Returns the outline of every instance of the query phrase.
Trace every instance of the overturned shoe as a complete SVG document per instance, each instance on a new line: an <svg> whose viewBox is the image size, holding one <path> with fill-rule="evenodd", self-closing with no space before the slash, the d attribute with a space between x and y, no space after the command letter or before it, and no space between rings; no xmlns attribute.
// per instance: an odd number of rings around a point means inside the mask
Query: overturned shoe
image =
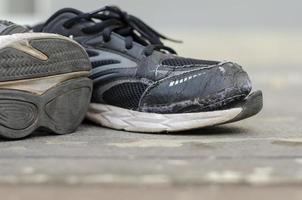
<svg viewBox="0 0 302 200"><path fill-rule="evenodd" d="M88 108L92 91L92 81L88 78L91 67L87 54L81 46L68 38L54 34L40 33L28 33L27 28L5 21L0 21L0 136L12 139L16 139L25 137L29 135L39 128L43 128L58 134L66 134L74 132L78 127L82 121Z"/></svg>

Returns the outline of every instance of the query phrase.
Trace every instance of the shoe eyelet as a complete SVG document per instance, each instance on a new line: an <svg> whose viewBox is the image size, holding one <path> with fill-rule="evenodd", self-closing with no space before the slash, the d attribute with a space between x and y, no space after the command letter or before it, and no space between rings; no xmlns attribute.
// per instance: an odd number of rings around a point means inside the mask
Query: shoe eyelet
<svg viewBox="0 0 302 200"><path fill-rule="evenodd" d="M145 57L149 57L153 54L150 54L145 52L143 53Z"/></svg>
<svg viewBox="0 0 302 200"><path fill-rule="evenodd" d="M68 30L71 28L72 27L70 27L65 24L63 24L63 27Z"/></svg>
<svg viewBox="0 0 302 200"><path fill-rule="evenodd" d="M132 46L127 46L125 48L128 50L130 50L134 47Z"/></svg>
<svg viewBox="0 0 302 200"><path fill-rule="evenodd" d="M102 40L106 43L109 43L111 40L111 38L107 39L105 38Z"/></svg>

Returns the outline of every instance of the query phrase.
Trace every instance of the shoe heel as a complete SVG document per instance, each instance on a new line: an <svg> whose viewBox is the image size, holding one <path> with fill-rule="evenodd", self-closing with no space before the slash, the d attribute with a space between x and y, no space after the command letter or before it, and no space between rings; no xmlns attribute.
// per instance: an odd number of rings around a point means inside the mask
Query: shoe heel
<svg viewBox="0 0 302 200"><path fill-rule="evenodd" d="M81 77L63 82L50 89L42 95L39 95L28 92L18 90L0 89L0 136L11 139L18 139L23 138L29 135L39 128L45 128L57 134L68 134L74 132L78 127L84 118L89 105L92 91L92 81L88 78Z"/></svg>
<svg viewBox="0 0 302 200"><path fill-rule="evenodd" d="M33 130L37 121L39 113L39 108L33 102L25 100L22 93L23 92L15 91L14 95L11 91L0 90L0 135L4 137L12 139L21 138L26 136L30 134Z"/></svg>
<svg viewBox="0 0 302 200"><path fill-rule="evenodd" d="M92 87L92 81L87 78L80 78L72 80L62 83L62 84L49 93L48 101L45 105L44 109L46 116L45 114L44 126L50 129L54 132L58 134L66 134L74 132L82 122L87 112L89 104L91 99Z"/></svg>

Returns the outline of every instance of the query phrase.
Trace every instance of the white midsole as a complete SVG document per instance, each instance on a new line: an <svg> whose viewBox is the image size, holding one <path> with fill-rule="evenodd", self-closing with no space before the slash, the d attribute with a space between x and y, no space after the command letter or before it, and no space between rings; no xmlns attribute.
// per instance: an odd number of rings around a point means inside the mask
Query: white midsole
<svg viewBox="0 0 302 200"><path fill-rule="evenodd" d="M130 110L108 105L101 104L97 104L91 103L87 114L87 118L92 121L103 126L115 129L122 130L137 132L171 132L182 131L212 126L224 123L229 121L235 118L242 112L242 108L234 108L226 110L217 111L209 112L191 113L171 114L167 114L147 113Z"/></svg>
<svg viewBox="0 0 302 200"><path fill-rule="evenodd" d="M43 94L50 89L61 83L71 79L82 77L88 77L89 73L88 71L83 71L79 72L75 72L58 75L50 76L39 78L30 79L15 81L0 82L0 89L6 89L24 91L30 92L38 95L42 95Z"/></svg>

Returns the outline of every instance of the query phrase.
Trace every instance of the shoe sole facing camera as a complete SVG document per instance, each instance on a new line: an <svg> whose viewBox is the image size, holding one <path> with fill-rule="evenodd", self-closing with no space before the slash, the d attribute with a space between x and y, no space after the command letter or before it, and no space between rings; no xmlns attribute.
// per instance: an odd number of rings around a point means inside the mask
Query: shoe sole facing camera
<svg viewBox="0 0 302 200"><path fill-rule="evenodd" d="M90 63L86 53L82 47L73 41L65 37L52 34L34 33L19 34L0 36L0 135L6 138L17 139L25 137L29 135L39 128L44 128L57 134L68 134L74 132L78 127L84 118L90 101L92 89L92 83L89 77Z"/></svg>

